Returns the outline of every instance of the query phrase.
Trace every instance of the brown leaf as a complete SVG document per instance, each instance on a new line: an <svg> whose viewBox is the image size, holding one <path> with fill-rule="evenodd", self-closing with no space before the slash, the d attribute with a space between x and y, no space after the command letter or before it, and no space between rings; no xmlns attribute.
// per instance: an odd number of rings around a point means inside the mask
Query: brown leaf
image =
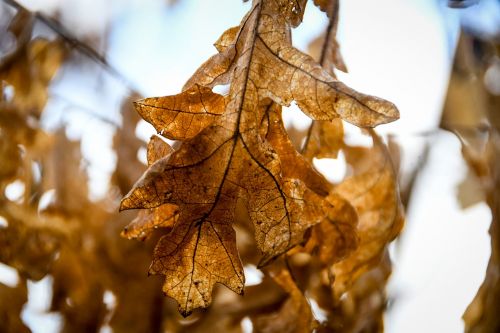
<svg viewBox="0 0 500 333"><path fill-rule="evenodd" d="M329 24L326 30L326 34L319 37L312 42L309 47L311 54L332 77L336 78L334 71L335 67L347 73L347 69L340 53L340 48L336 39L339 9L339 0L318 0L314 2L320 9L326 12L329 18ZM344 134L342 120L338 119L330 121L313 121L308 131L305 142L302 148L302 153L311 161L313 157L322 158L337 158L338 152L343 146L343 140Z"/></svg>
<svg viewBox="0 0 500 333"><path fill-rule="evenodd" d="M148 166L160 159L168 156L174 152L174 149L158 135L152 135L148 144L147 149L147 156Z"/></svg>
<svg viewBox="0 0 500 333"><path fill-rule="evenodd" d="M473 201L484 195L491 212L492 219L489 231L491 238L491 253L484 280L472 301L467 308L463 316L465 326L464 331L468 333L491 332L500 332L500 318L498 314L500 303L500 215L500 119L498 111L500 107L500 97L488 83L487 77L489 72L494 68L500 49L498 41L493 38L485 38L469 33L462 32L459 39L441 122L441 126L454 132L462 143L462 154L469 167L469 173L473 173L476 184L471 188L479 193ZM484 50L480 55L475 51L479 48ZM462 1L449 1L455 3L462 3ZM463 197L458 197L463 205Z"/></svg>
<svg viewBox="0 0 500 333"><path fill-rule="evenodd" d="M345 257L356 249L359 241L356 230L358 218L356 211L347 200L335 193L331 193L326 199L331 204L331 208L327 211L327 217L320 223L314 226L310 237L305 245L305 251L314 254L328 267L332 265Z"/></svg>
<svg viewBox="0 0 500 333"><path fill-rule="evenodd" d="M277 9L293 27L297 27L302 21L302 20L307 2L307 0L279 0L275 2L278 7Z"/></svg>
<svg viewBox="0 0 500 333"><path fill-rule="evenodd" d="M185 140L196 136L199 132L212 123L216 117L220 116L224 109L225 103L223 96L213 93L211 89L199 85L195 85L180 94L173 96L153 98L148 98L135 102L136 108L140 115L147 121L154 125L156 130L167 138L175 140Z"/></svg>
<svg viewBox="0 0 500 333"><path fill-rule="evenodd" d="M253 318L254 326L254 332L261 333L306 333L313 332L318 325L312 313L311 308L306 298L302 292L297 286L294 281L289 270L284 267L281 267L272 269L270 274L276 283L288 294L288 298L281 306L278 311L267 314L260 315Z"/></svg>
<svg viewBox="0 0 500 333"><path fill-rule="evenodd" d="M179 255L174 252L186 251L201 264L206 263L212 270L211 258L217 254L218 264L213 269L230 269L232 279L220 279L228 273L217 270L211 273L218 277L212 282L219 281L229 285L234 291L241 291L243 284L242 272L234 243L234 233L230 226L233 220L234 203L241 188L245 189L245 193L250 214L256 225L256 237L261 248L267 255L264 260L268 260L286 250L301 240L302 233L311 223L315 223L322 215L321 205L312 205L317 198L313 193L309 193L300 181L282 180L279 176L279 162L270 147L264 150L265 144L259 136L251 137L242 134L229 132L219 124L208 128L192 140L187 142L168 160L163 159L153 164L142 180L122 203L123 207L154 207L165 202L176 204L180 209L179 221L175 226L172 234L162 239L156 249L153 273L167 272L172 260L179 261ZM211 284L201 290L205 296L192 303L183 295L182 312L187 313L194 306L208 306ZM189 261L182 266L174 265L179 270L187 269L191 276L184 281L194 283L202 270ZM215 234L209 238L211 248L200 253L212 253L212 257L197 256L198 244L203 245L209 234ZM176 243L178 248L163 247L163 243L171 245ZM179 296L171 291L165 290L172 296ZM306 208L302 199L310 203ZM228 262L226 266L222 265L222 261ZM177 192L172 192L170 188L175 188ZM228 202L233 202L232 206L227 206ZM186 272L182 272L182 276L186 277ZM194 297L189 293L187 297Z"/></svg>
<svg viewBox="0 0 500 333"><path fill-rule="evenodd" d="M178 223L170 234L161 238L155 249L154 258L150 268L150 274L168 274L163 287L165 294L178 300L180 313L185 316L189 315L194 308L207 307L211 301L211 295L213 287L216 282L222 283L238 294L243 293L244 280L243 271L236 248L235 234L229 222L232 217L233 207L225 207L218 205L205 220L193 223L186 223L181 212Z"/></svg>
<svg viewBox="0 0 500 333"><path fill-rule="evenodd" d="M312 166L294 147L287 134L281 119L281 107L275 104L270 104L267 110L269 126L266 136L266 138L279 156L281 164L285 166L282 171L284 177L298 179L302 179L311 190L322 196L326 196L332 187L325 178L315 170Z"/></svg>
<svg viewBox="0 0 500 333"><path fill-rule="evenodd" d="M156 228L168 228L173 226L178 216L178 209L177 205L165 204L155 208L142 210L141 210L133 221L123 229L121 236L130 239L138 239L143 240L150 236ZM160 159L168 156L175 151L172 147L157 135L153 135L150 139L147 148L147 156L148 166Z"/></svg>
<svg viewBox="0 0 500 333"><path fill-rule="evenodd" d="M236 49L234 44L230 44L225 48L223 48L227 40L225 40L223 35L219 40L224 40L224 43L219 43L217 47L223 49L221 52L211 57L200 66L186 83L183 88L183 90L187 90L196 85L213 87L220 84L221 85L228 84L230 79L231 73L230 69L234 64L236 53Z"/></svg>
<svg viewBox="0 0 500 333"><path fill-rule="evenodd" d="M383 255L379 263L356 280L350 288L334 305L330 310L328 320L318 332L376 332L380 333L384 332L383 319L387 304L385 286L388 279L391 273L391 264L387 249Z"/></svg>
<svg viewBox="0 0 500 333"><path fill-rule="evenodd" d="M320 158L337 158L339 150L343 148L344 144L344 133L342 121L341 119L335 119L330 122L328 121L314 121L309 128L303 148L302 152L309 161L312 161L313 157Z"/></svg>
<svg viewBox="0 0 500 333"><path fill-rule="evenodd" d="M332 120L340 116L347 121L363 127L372 127L382 123L393 121L399 117L399 113L393 104L378 98L361 94L347 87L324 71L314 60L291 46L290 41L290 33L286 18L279 12L281 4L263 1L256 3L250 12L244 19L234 44L215 56L219 60L215 62L210 60L210 68L219 68L216 74L212 73L208 74L205 63L189 81L186 87L190 87L194 82L212 87L216 84L220 84L220 78L224 75L227 84L227 73L238 76L238 63L250 61L255 68L253 72L268 74L258 76L259 80L255 82L262 93L270 97L276 102L288 106L294 99L304 112L316 120ZM219 59L224 57L226 65L224 70L217 65L223 60ZM252 49L252 56L243 53L250 48Z"/></svg>
<svg viewBox="0 0 500 333"><path fill-rule="evenodd" d="M240 26L236 26L228 29L224 32L214 44L214 45L218 51L218 52L222 52L233 45L240 30Z"/></svg>
<svg viewBox="0 0 500 333"><path fill-rule="evenodd" d="M162 228L173 227L178 216L178 209L176 205L165 204L152 209L141 210L133 221L123 229L121 236L130 239L138 239L143 240L150 236L155 229Z"/></svg>
<svg viewBox="0 0 500 333"><path fill-rule="evenodd" d="M18 54L16 58L0 66L0 81L4 81L14 88L14 94L12 100L12 105L27 114L39 117L45 105L48 98L48 94L47 87L59 68L65 56L65 52L64 44L58 40L50 41L42 38L38 38L30 41Z"/></svg>
<svg viewBox="0 0 500 333"><path fill-rule="evenodd" d="M294 100L309 115L315 119L331 121L340 117L362 126L372 126L394 120L398 117L397 109L389 102L355 92L333 78L308 56L293 48L290 43L290 24L298 23L303 2L298 2L258 0L242 22L238 31L235 27L226 32L217 45L221 53L208 60L186 84L186 90L178 95L154 100L151 106L161 102L167 111L155 113L148 107L142 114L156 129L172 138L184 140L181 146L168 158L163 158L152 164L121 203L121 209L154 208L166 204L178 205L179 217L171 232L160 240L155 251L150 273L166 275L164 292L178 301L181 313L187 316L195 307L208 307L213 286L218 281L238 293L242 291L244 278L236 249L233 227L235 204L240 197L245 202L250 218L254 225L257 244L264 254L260 264L264 265L302 241L305 230L322 220L329 205L318 193L326 195L330 187L293 148L286 136L278 112L266 107L268 98L283 105L288 105ZM227 100L202 86L212 86L231 80L231 86ZM187 120L177 116L179 110L196 114Z"/></svg>
<svg viewBox="0 0 500 333"><path fill-rule="evenodd" d="M373 132L369 132L374 142L374 148L363 149L367 158L366 166L360 161L359 150L354 150L357 162L352 164L355 169L355 174L345 180L335 188L335 192L339 194L350 202L355 208L359 217L358 232L360 241L357 250L344 260L334 265L333 269L335 276L334 286L336 295L341 296L350 286L355 281L365 272L376 266L380 261L388 244L399 232L403 226L402 210L399 198L396 179L388 153L379 137ZM347 148L345 151L348 162L350 152ZM356 173L359 169L362 173Z"/></svg>
<svg viewBox="0 0 500 333"><path fill-rule="evenodd" d="M499 304L500 286L500 277L499 273L500 261L500 226L498 213L500 204L500 170L498 166L500 162L500 136L497 129L492 129L489 133L486 146L484 150L474 149L474 146L466 143L473 140L465 140L464 136L460 136L462 143L462 152L464 157L470 168L478 178L482 189L486 197L486 202L490 208L492 213L492 220L489 232L491 239L491 254L486 271L485 278L473 300L468 306L463 315L466 332L496 332L500 327L500 321L496 315ZM475 133L471 136L476 136L483 137L483 134ZM471 135L466 135L470 139Z"/></svg>

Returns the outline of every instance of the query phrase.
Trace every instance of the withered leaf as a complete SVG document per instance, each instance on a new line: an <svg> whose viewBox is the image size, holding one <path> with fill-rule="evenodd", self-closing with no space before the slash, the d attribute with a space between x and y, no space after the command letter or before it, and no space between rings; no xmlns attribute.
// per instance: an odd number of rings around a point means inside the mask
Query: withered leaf
<svg viewBox="0 0 500 333"><path fill-rule="evenodd" d="M378 264L366 272L357 280L353 284L347 293L343 294L340 300L336 300L336 304L331 308L329 320L317 331L322 332L384 332L384 326L383 319L387 304L385 287L388 279L391 273L391 263L387 249L386 249Z"/></svg>
<svg viewBox="0 0 500 333"><path fill-rule="evenodd" d="M50 222L55 226L57 221L47 221L39 217L36 211L29 210L11 203L7 203L3 202L0 211L0 216L3 216L9 224L7 228L0 228L0 261L5 263L15 268L24 276L36 280L43 278L48 272L60 246L61 240L61 232L52 226Z"/></svg>
<svg viewBox="0 0 500 333"><path fill-rule="evenodd" d="M346 157L355 170L355 174L345 180L335 188L335 192L339 194L350 202L355 208L359 218L358 230L359 240L359 247L350 256L333 266L333 271L335 275L334 288L338 298L365 272L378 265L388 244L399 233L403 224L402 209L399 198L395 174L388 153L381 140L372 130L370 134L373 140L373 148L360 148L354 150L354 161L350 160L350 152L348 148L345 149Z"/></svg>
<svg viewBox="0 0 500 333"><path fill-rule="evenodd" d="M141 210L133 221L123 229L121 235L126 238L131 239L138 239L143 240L150 236L155 229L160 228L172 227L175 223L178 213L177 205L165 204L156 208Z"/></svg>
<svg viewBox="0 0 500 333"><path fill-rule="evenodd" d="M124 229L121 234L124 237L130 239L139 239L143 240L150 236L155 229L159 228L172 227L177 219L178 213L178 209L176 205L168 204L164 204L158 207L142 210L138 213L137 217L128 225ZM147 148L147 160L149 165L162 158L168 157L174 151L172 147L157 135L153 135L150 139Z"/></svg>
<svg viewBox="0 0 500 333"><path fill-rule="evenodd" d="M491 238L491 256L488 263L485 278L473 300L468 306L463 315L463 319L465 324L465 332L471 333L480 332L496 332L500 327L500 321L496 315L499 304L500 286L499 268L500 264L500 219L498 214L500 203L500 175L498 166L500 161L500 135L497 129L492 129L489 135L487 144L484 151L478 151L471 145L466 144L466 140L462 140L462 152L464 157L470 168L478 177L486 198L486 202L490 208L492 213L492 219L489 231Z"/></svg>
<svg viewBox="0 0 500 333"><path fill-rule="evenodd" d="M222 53L225 50L234 44L234 42L240 30L240 26L236 26L228 29L224 32L214 44L214 45L218 51Z"/></svg>
<svg viewBox="0 0 500 333"><path fill-rule="evenodd" d="M310 237L305 245L305 251L314 254L328 267L332 265L345 257L357 248L358 244L357 227L358 217L355 210L348 201L334 192L326 197L327 202L331 203L331 208L327 210L327 215L323 221L312 228Z"/></svg>
<svg viewBox="0 0 500 333"><path fill-rule="evenodd" d="M320 196L328 194L328 185L289 144L276 111L263 106L268 99L282 105L289 105L294 99L304 112L314 119L331 121L340 117L357 125L370 127L397 119L399 113L392 103L356 92L337 81L309 57L290 45L290 25L298 24L304 2L273 1L263 0L256 2L239 27L228 30L217 44L220 53L208 60L189 80L181 94L138 103L138 111L161 133L171 138L185 141L174 153L153 163L121 203L121 209L154 208L167 204L178 205L179 216L170 233L160 239L156 247L150 273L166 275L164 292L178 301L180 312L186 316L195 308L209 306L213 284L220 282L239 294L243 290L244 278L236 247L232 226L236 201L243 198L254 227L257 244L264 254L260 265L264 265L302 241L304 231L324 218L325 211L330 205ZM225 98L210 91L209 87L231 81L229 95Z"/></svg>
<svg viewBox="0 0 500 333"><path fill-rule="evenodd" d="M163 139L157 135L152 135L148 144L147 149L147 161L149 166L160 159L168 156L174 152L174 149Z"/></svg>
<svg viewBox="0 0 500 333"><path fill-rule="evenodd" d="M163 238L158 245L152 267L154 273L165 272L171 266L180 271L181 277L186 278L186 267L192 276L185 279L185 283L223 282L236 291L242 291L243 277L234 242L234 232L231 227L236 199L240 194L246 197L250 215L256 226L256 238L261 248L270 258L285 251L301 240L304 229L317 222L322 216L321 200L300 181L282 179L279 175L280 166L275 152L258 135L252 136L237 132L231 132L220 125L207 128L192 140L185 143L168 159L158 160L149 170L128 197L123 201L122 205L136 205L143 197L149 201L140 203L141 207L154 207L165 202L176 204L180 210L179 222L175 225L172 234ZM200 299L192 305L185 297L181 306L189 308L208 305L209 298ZM213 270L209 272L217 277L197 276L206 272L195 264L199 261ZM181 257L188 261L181 265L177 262L172 265L171 260L178 261ZM211 284L204 289L198 289L210 296ZM229 270L233 276L222 279ZM183 286L183 290L196 290ZM189 252L180 254L173 250ZM149 194L151 190L155 191L153 197ZM194 297L188 293L187 298ZM178 249L172 248L175 243ZM169 278L166 283L173 280Z"/></svg>
<svg viewBox="0 0 500 333"><path fill-rule="evenodd" d="M208 216L203 220L192 223L186 223L182 211L179 220L170 234L161 238L155 249L154 258L150 268L150 274L164 274L168 275L163 287L164 292L178 301L181 314L187 315L196 307L207 307L211 301L211 293L215 282L221 282L237 293L242 293L244 282L243 270L237 252L234 231L230 224L233 207L225 207L219 204L211 213L214 217Z"/></svg>
<svg viewBox="0 0 500 333"><path fill-rule="evenodd" d="M311 164L295 149L285 130L281 117L281 107L273 103L269 104L267 112L268 129L265 138L267 139L279 156L282 165L287 166L282 169L283 177L302 179L310 189L320 195L325 196L330 192L331 186L325 178L313 168Z"/></svg>
<svg viewBox="0 0 500 333"><path fill-rule="evenodd" d="M38 38L31 41L17 53L17 57L6 63L0 65L0 81L4 81L15 89L12 101L12 105L24 113L39 117L46 103L48 96L47 87L59 68L66 52L63 43L58 40L50 41L42 38Z"/></svg>
<svg viewBox="0 0 500 333"><path fill-rule="evenodd" d="M154 98L148 98L135 102L136 108L140 115L147 121L154 125L156 130L169 139L178 140L185 140L194 137L202 130L213 122L215 118L221 114L224 110L225 104L224 97L218 94L213 93L211 89L197 84L178 95Z"/></svg>
<svg viewBox="0 0 500 333"><path fill-rule="evenodd" d="M272 269L270 275L279 286L288 294L288 298L277 311L271 313L258 316L254 316L253 320L254 324L254 331L260 333L305 333L312 332L318 327L318 323L315 319L312 313L311 308L306 298L302 292L297 286L289 270L282 265Z"/></svg>
<svg viewBox="0 0 500 333"><path fill-rule="evenodd" d="M474 173L476 183L473 188L479 194L477 199L483 196L491 211L491 224L489 230L491 238L491 254L486 271L485 277L476 295L463 314L464 326L464 332L468 333L491 332L500 332L500 318L497 313L500 306L500 201L500 119L498 111L500 107L500 96L494 92L487 80L488 74L492 68L492 64L498 57L500 50L498 40L478 38L477 34L462 31L459 39L441 122L441 127L448 129L455 133L461 142L462 146L462 154L469 167L469 174ZM478 47L489 50L479 57L476 52ZM450 1L448 3L461 4L474 3L475 1ZM463 198L459 198L463 206ZM477 78L471 81L471 77Z"/></svg>
<svg viewBox="0 0 500 333"><path fill-rule="evenodd" d="M309 128L303 148L302 152L307 159L311 161L313 157L320 158L337 158L339 150L344 146L344 131L342 121L341 119L335 119L331 121L314 121Z"/></svg>
<svg viewBox="0 0 500 333"><path fill-rule="evenodd" d="M250 63L255 68L250 71L260 78L256 81L252 81L263 96L268 96L276 102L288 106L293 99L305 113L317 120L331 120L340 116L345 120L359 126L370 127L395 120L399 117L399 113L393 104L381 99L361 94L347 87L335 79L324 70L311 58L291 46L290 39L290 29L287 23L287 17L280 12L281 2L264 1L257 1L251 11L243 20L234 42L231 46L224 37L223 51L207 61L193 76L184 87L190 87L195 83L212 87L218 84L227 83L230 76L239 76L238 69L242 70L241 65ZM234 28L232 28L224 34L234 36ZM251 55L244 51L252 50ZM224 66L219 66L224 61Z"/></svg>

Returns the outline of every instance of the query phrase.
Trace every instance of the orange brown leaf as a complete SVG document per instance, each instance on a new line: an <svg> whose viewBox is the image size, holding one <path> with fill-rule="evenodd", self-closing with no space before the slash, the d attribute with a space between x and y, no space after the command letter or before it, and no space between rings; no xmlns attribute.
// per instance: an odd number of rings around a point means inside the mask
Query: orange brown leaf
<svg viewBox="0 0 500 333"><path fill-rule="evenodd" d="M220 53L211 58L191 77L182 93L174 96L143 100L137 104L139 113L166 137L183 141L178 150L152 164L121 203L121 209L154 208L167 204L177 206L179 213L170 233L162 237L156 247L150 273L166 275L164 290L166 294L176 299L181 313L186 316L195 308L209 306L213 287L218 281L238 293L243 291L244 278L232 226L236 202L242 198L254 227L257 246L264 253L259 265L265 265L302 241L305 230L324 219L325 213L332 205L323 199L330 189L328 184L291 145L282 126L277 104L288 105L295 100L300 108L313 119L331 121L340 117L360 126L371 127L397 119L398 111L392 103L378 98L358 93L336 80L311 58L291 46L290 28L301 21L305 1L281 1L257 0L238 28L232 28L225 32L216 44ZM229 94L225 97L212 92L210 88L218 84L230 82Z"/></svg>

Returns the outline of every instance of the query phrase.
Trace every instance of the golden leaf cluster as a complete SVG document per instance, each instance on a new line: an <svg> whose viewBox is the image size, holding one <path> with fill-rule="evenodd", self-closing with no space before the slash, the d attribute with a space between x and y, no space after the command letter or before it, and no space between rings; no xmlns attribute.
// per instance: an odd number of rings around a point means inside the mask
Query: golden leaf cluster
<svg viewBox="0 0 500 333"><path fill-rule="evenodd" d="M54 39L32 36L38 15L19 9L9 24L9 33L16 37L16 48L0 61L1 96L0 103L0 215L7 225L0 227L0 261L17 270L21 278L15 288L0 284L0 297L14 301L0 303L0 332L30 332L20 317L27 300L27 281L53 277L50 311L61 314L63 332L97 332L108 325L115 332L242 332L241 323L250 319L255 332L349 332L380 331L386 302L385 285L392 269L386 246L398 235L403 221L396 175L388 149L372 128L399 119L398 108L384 99L360 93L337 80L334 69L347 71L336 37L339 4L337 0L313 1L330 18L326 32L311 44L311 56L295 48L291 41L292 29L301 23L307 0L255 0L240 25L226 30L215 43L217 53L200 66L177 95L141 99L134 91L123 102L121 127L115 129L113 147L118 159L111 179L108 198L96 200L91 197L79 141L68 140L64 126L54 131L44 130L40 120L51 97L50 89L67 64L74 63L75 41L62 34ZM313 159L336 158L342 152L351 171L341 183L331 183L313 166ZM295 103L313 121L307 132L286 129L282 117L283 108ZM372 142L371 147L350 146L344 142L344 121L359 126ZM133 135L141 117L157 131L146 144ZM262 280L252 286L245 282L245 270L260 269ZM21 198L9 198L5 190L13 184L22 184L24 192ZM149 274L165 276L162 296L159 282L146 276L149 263ZM229 85L226 95L213 92L217 85ZM147 167L137 157L141 149L146 151ZM325 314L320 319L312 308L314 302ZM116 300L114 305L104 301L111 294ZM129 211L118 213L118 201L126 192L119 209ZM48 205L40 200L53 195ZM193 314L187 321L181 317Z"/></svg>
<svg viewBox="0 0 500 333"><path fill-rule="evenodd" d="M180 314L188 315L196 308L206 308L211 304L214 285L220 283L237 293L243 293L245 282L235 229L241 223L237 207L242 204L247 223L244 228L254 239L254 244L262 254L256 263L258 267L270 267L272 277L291 297L277 315L284 318L294 311L295 317L309 307L286 267L277 271L273 267L285 257L303 254L319 259L318 273L329 276L325 285L337 302L361 278L385 260L387 245L400 231L402 220L395 174L384 144L371 128L397 119L399 115L395 105L385 100L357 92L336 79L332 67L345 68L335 40L338 5L337 1L317 2L321 9L328 11L331 21L319 63L310 56L292 47L291 28L300 24L306 2L257 0L239 26L228 29L215 44L218 53L207 60L187 82L179 95L141 99L134 104L142 118L153 125L159 135L180 143L175 150L157 145L158 137L150 142L147 155L160 157L148 159L150 166L121 202L121 209L144 209L123 233L130 238L147 236L152 228L165 227L169 230L157 243L149 273L165 275L163 292L178 301ZM314 121L301 153L294 148L282 122L281 109L293 102ZM330 184L311 164L313 158L335 157L339 149L343 149L356 174L339 184ZM342 120L367 129L373 140L373 148L364 149L344 146ZM216 94L212 89L220 84L230 85L227 95ZM301 331L307 331L315 325L307 323ZM293 331L285 328L276 331Z"/></svg>

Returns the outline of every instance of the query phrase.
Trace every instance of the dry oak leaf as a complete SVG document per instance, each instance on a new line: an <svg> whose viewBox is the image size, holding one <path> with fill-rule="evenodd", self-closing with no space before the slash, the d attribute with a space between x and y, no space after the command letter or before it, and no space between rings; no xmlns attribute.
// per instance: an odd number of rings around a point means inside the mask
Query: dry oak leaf
<svg viewBox="0 0 500 333"><path fill-rule="evenodd" d="M135 219L123 229L121 236L130 239L138 239L143 240L150 236L155 229L160 228L172 227L174 224L178 216L178 209L176 205L169 204L165 204L158 207L142 210L140 211ZM174 152L173 148L161 138L157 135L153 135L150 139L147 148L147 157L148 165L152 164L159 159L167 157Z"/></svg>
<svg viewBox="0 0 500 333"><path fill-rule="evenodd" d="M468 333L483 332L497 332L500 328L500 321L497 314L500 303L500 273L500 220L499 216L500 208L500 174L498 166L500 162L500 135L497 129L491 129L489 133L487 141L484 146L480 148L474 142L480 141L484 140L484 133L477 133L473 132L473 137L469 131L465 134L456 131L462 145L462 154L469 167L479 179L483 190L486 196L486 201L492 213L492 221L489 229L489 233L491 237L491 254L486 271L485 278L471 303L468 306L463 315L465 327L464 331Z"/></svg>
<svg viewBox="0 0 500 333"><path fill-rule="evenodd" d="M398 235L403 225L403 218L396 177L389 155L382 141L372 130L370 134L373 140L373 148L354 149L354 161L351 161L355 174L345 180L335 188L335 192L349 201L357 211L359 222L357 230L359 237L359 247L350 256L333 266L333 270L335 277L334 286L335 294L339 297L363 274L379 264L389 243ZM346 158L350 162L349 149L345 148ZM364 159L360 156L360 149L364 152Z"/></svg>
<svg viewBox="0 0 500 333"><path fill-rule="evenodd" d="M327 214L323 221L311 228L311 235L304 246L304 250L310 253L317 254L317 256L324 265L330 266L349 255L357 248L359 241L357 234L357 227L358 217L355 209L348 201L334 192L326 197L327 202L331 204L331 208L327 210Z"/></svg>
<svg viewBox="0 0 500 333"><path fill-rule="evenodd" d="M8 223L7 228L0 228L0 261L17 269L22 276L35 280L40 280L48 273L60 247L61 242L65 225L59 221L53 218L47 218L40 216L36 210L31 207L27 210L26 206L4 200L0 200L0 216L4 217Z"/></svg>
<svg viewBox="0 0 500 333"><path fill-rule="evenodd" d="M24 113L38 117L42 112L48 98L48 93L47 88L60 67L66 52L64 44L58 40L49 41L43 38L37 38L30 41L18 52L17 57L6 63L0 63L0 81L4 81L14 88L14 95L11 104Z"/></svg>
<svg viewBox="0 0 500 333"><path fill-rule="evenodd" d="M232 225L237 198L243 198L254 226L257 243L264 255L261 264L266 263L302 241L304 231L323 219L326 202L318 195L309 189L301 178L287 178L280 162L279 155L268 141L260 135L260 128L267 111L258 104L268 96L275 102L287 105L294 99L312 119L331 120L341 116L361 126L372 126L394 120L399 116L397 110L390 102L357 93L334 79L308 56L293 48L290 43L290 27L287 14L280 12L280 1L257 1L242 22L234 43L203 65L188 82L184 92L166 99L166 121L160 114L153 116L144 110L156 103L140 102L138 107L161 133L185 140L177 151L167 158L160 159L151 166L122 201L120 209L154 208L164 204L177 205L180 213L171 233L161 238L156 247L150 273L167 275L163 289L165 293L178 301L180 312L186 316L195 308L210 305L212 286L218 281L238 293L242 293L244 282L243 270L236 248L234 231ZM200 87L222 81L223 76L231 81L230 91L223 104L220 95ZM174 118L189 112L189 122L180 117L178 127ZM207 109L212 122L202 120L207 118ZM230 63L225 68L221 63ZM195 130L189 131L194 123Z"/></svg>
<svg viewBox="0 0 500 333"><path fill-rule="evenodd" d="M290 27L285 16L280 11L282 1L254 1L254 6L243 20L239 32L235 34L236 28L228 29L220 39L225 41L216 44L220 52L211 58L201 66L185 85L185 89L195 84L212 87L219 84L227 84L232 76L239 78L243 75L243 81L248 83L248 76L252 78L251 83L262 97L269 97L279 104L289 106L294 99L305 114L316 120L332 120L340 117L349 122L362 127L371 127L398 119L400 113L392 103L379 98L358 93L334 78L309 56L291 46ZM235 37L233 45L227 41ZM248 71L250 75L242 73Z"/></svg>
<svg viewBox="0 0 500 333"><path fill-rule="evenodd" d="M284 179L280 176L281 167L275 152L258 134L245 128L253 124L240 122L240 114L234 113L223 117L191 140L186 142L169 158L163 158L152 165L148 171L122 203L126 207L141 207L152 208L164 203L176 204L181 212L171 234L162 238L156 248L151 273L168 273L169 277L165 282L164 291L178 300L183 314L188 314L193 307L206 306L210 303L211 290L215 282L222 282L238 293L242 291L244 277L236 249L234 232L231 226L234 219L234 207L239 196L245 197L250 215L256 226L256 237L261 249L270 258L284 252L302 239L302 234L305 229L320 220L323 215L322 201L299 180Z"/></svg>
<svg viewBox="0 0 500 333"><path fill-rule="evenodd" d="M197 84L177 95L153 98L148 98L135 102L136 108L139 113L145 120L154 125L155 129L164 136L173 140L185 140L194 137L224 111L225 105L225 101L223 96L213 93L211 89Z"/></svg>
<svg viewBox="0 0 500 333"><path fill-rule="evenodd" d="M338 158L338 153L344 146L344 133L343 124L341 119L335 119L331 121L314 121L309 128L307 133L305 142L303 146L302 153L308 161L312 161L313 157L320 158Z"/></svg>
<svg viewBox="0 0 500 333"><path fill-rule="evenodd" d="M306 183L307 187L316 193L322 196L327 196L332 188L324 176L317 172L312 166L294 147L287 133L282 120L281 113L281 106L272 102L266 106L265 103L269 102L265 99L263 108L266 108L265 118L261 125L262 129L266 129L264 136L279 156L281 164L287 166L282 169L283 177L300 179Z"/></svg>
<svg viewBox="0 0 500 333"><path fill-rule="evenodd" d="M252 316L254 327L254 332L259 333L305 333L314 332L318 325L318 323L314 317L309 303L302 291L298 288L290 272L283 263L271 269L270 274L273 279L289 296L277 311L269 313Z"/></svg>

